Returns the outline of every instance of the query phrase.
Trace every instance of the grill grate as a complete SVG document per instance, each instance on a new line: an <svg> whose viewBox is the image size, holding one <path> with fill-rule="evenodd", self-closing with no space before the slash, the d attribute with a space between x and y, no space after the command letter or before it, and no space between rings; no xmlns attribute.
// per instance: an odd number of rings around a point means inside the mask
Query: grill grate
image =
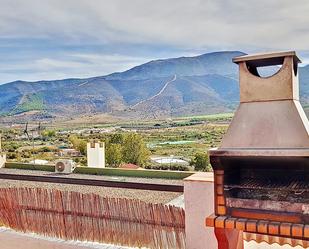
<svg viewBox="0 0 309 249"><path fill-rule="evenodd" d="M242 189L263 190L274 190L287 191L291 192L291 191L303 193L304 192L309 192L309 182L307 181L296 179L287 179L281 180L275 179L277 180L269 179L250 178L248 179L242 179L242 181L238 184L225 184L223 188L227 191L233 189L239 188Z"/></svg>

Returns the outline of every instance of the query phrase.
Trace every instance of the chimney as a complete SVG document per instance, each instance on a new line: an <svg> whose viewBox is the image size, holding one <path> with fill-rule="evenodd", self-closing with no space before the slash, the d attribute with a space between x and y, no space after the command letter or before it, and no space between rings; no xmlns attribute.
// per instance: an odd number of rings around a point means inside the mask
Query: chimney
<svg viewBox="0 0 309 249"><path fill-rule="evenodd" d="M225 136L220 147L222 148L309 148L309 125L308 120L299 102L299 87L297 65L300 61L294 52L281 52L277 53L273 53L243 56L234 58L233 61L239 65L240 104ZM269 77L260 77L256 67L274 66L272 65L282 65L278 72Z"/></svg>
<svg viewBox="0 0 309 249"><path fill-rule="evenodd" d="M94 142L88 143L87 144L87 165L88 167L105 168L105 144L102 142L92 141Z"/></svg>

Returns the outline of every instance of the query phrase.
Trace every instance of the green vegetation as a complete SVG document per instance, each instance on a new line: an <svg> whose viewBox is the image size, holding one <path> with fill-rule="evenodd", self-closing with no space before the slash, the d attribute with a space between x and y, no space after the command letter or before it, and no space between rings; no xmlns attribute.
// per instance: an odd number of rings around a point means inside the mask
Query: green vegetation
<svg viewBox="0 0 309 249"><path fill-rule="evenodd" d="M201 115L191 116L179 118L180 119L200 120L211 121L226 121L231 119L234 115L233 113L219 113L217 114Z"/></svg>
<svg viewBox="0 0 309 249"><path fill-rule="evenodd" d="M81 151L79 152L83 155L86 155L87 151L87 142L84 140L79 138L75 135L71 135L69 138L69 140L73 146L76 150Z"/></svg>
<svg viewBox="0 0 309 249"><path fill-rule="evenodd" d="M16 107L10 114L12 115L25 112L36 110L44 110L45 108L42 96L39 94L35 93L33 94L29 94L24 96L22 102L18 105Z"/></svg>
<svg viewBox="0 0 309 249"><path fill-rule="evenodd" d="M210 171L207 155L208 148L218 147L225 132L228 126L228 119L232 116L229 114L197 116L161 121L131 122L133 128L119 128L117 122L114 126L98 125L86 128L60 130L54 126L49 127L45 124L41 125L45 127L32 141L27 139L23 132L24 124L17 128L13 128L3 129L2 136L2 150L7 153L8 162L21 162L26 163L36 159L43 159L48 161L52 164L59 156L62 149L74 148L82 153L71 158L81 166L86 166L87 162L86 155L86 142L95 140L105 142L106 154L106 163L109 167L116 168L123 163L132 163L148 169L159 170L177 170L186 171L194 170ZM180 159L188 162L183 164L179 163L173 163L163 164L150 159L153 157L164 157ZM192 119L201 119L207 117L209 119L213 118L218 121L203 121L190 125ZM32 129L39 124L30 124L28 129ZM30 137L32 136L31 130L29 131Z"/></svg>
<svg viewBox="0 0 309 249"><path fill-rule="evenodd" d="M196 171L211 171L211 166L210 166L208 153L204 153L198 152L200 153L196 153L193 159L190 163L194 167Z"/></svg>
<svg viewBox="0 0 309 249"><path fill-rule="evenodd" d="M139 166L145 166L149 160L150 151L148 149L145 143L143 138L140 134L134 133L129 133L125 134L119 133L115 133L117 134L112 134L109 138L105 139L106 145L106 161L109 166L114 167L118 167L122 162L135 164Z"/></svg>
<svg viewBox="0 0 309 249"><path fill-rule="evenodd" d="M143 131L139 132L145 137L146 141L149 146L152 155L161 155L166 156L173 155L180 158L187 159L187 161L191 161L196 153L201 152L201 153L206 152L209 148L213 148L219 146L221 140L227 129L227 125L223 124L214 125L212 124L202 124L193 126L172 128L166 129L152 130L147 132ZM190 143L175 143L166 143L168 142L172 142L175 141L190 141Z"/></svg>
<svg viewBox="0 0 309 249"><path fill-rule="evenodd" d="M188 166L180 164L172 163L170 164L154 164L156 165L150 164L145 166L146 169L163 170L167 170L180 171L190 171L190 168Z"/></svg>
<svg viewBox="0 0 309 249"><path fill-rule="evenodd" d="M134 133L123 134L121 133L117 133L104 138L100 136L100 140L105 141L106 143L106 161L109 166L114 167L118 167L122 162L135 164L140 166L144 166L149 161L149 157L150 153L141 135ZM72 145L76 150L80 151L82 155L86 155L87 151L87 141L78 137L77 135L70 135L69 140ZM93 138L91 135L88 139Z"/></svg>
<svg viewBox="0 0 309 249"><path fill-rule="evenodd" d="M77 167L74 172L76 173L89 174L100 175L121 176L137 177L152 178L157 178L178 179L183 179L193 174L193 172L187 172L169 171L147 170L144 169L140 170L126 169L106 168L100 169L96 168L82 167Z"/></svg>
<svg viewBox="0 0 309 249"><path fill-rule="evenodd" d="M8 142L3 144L2 147L2 149L6 150L8 152L14 152L21 146L17 143L12 141L13 142Z"/></svg>
<svg viewBox="0 0 309 249"><path fill-rule="evenodd" d="M41 135L44 137L49 137L50 138L55 136L56 135L56 131L54 130L45 130L41 132Z"/></svg>
<svg viewBox="0 0 309 249"><path fill-rule="evenodd" d="M155 178L178 179L183 179L193 174L195 172L185 172L169 171L151 170L147 170L141 169L143 170L120 169L112 168L101 168L81 167L77 167L74 171L74 173L94 175L120 176L136 177L151 178ZM54 166L48 165L39 165L29 164L17 163L7 162L5 166L6 168L19 169L36 170L54 172Z"/></svg>
<svg viewBox="0 0 309 249"><path fill-rule="evenodd" d="M132 163L141 166L143 166L148 162L150 153L143 140L142 136L136 133L130 133L125 136L123 144L123 158L124 162L128 163Z"/></svg>
<svg viewBox="0 0 309 249"><path fill-rule="evenodd" d="M17 169L32 170L46 171L53 172L55 171L55 167L52 165L43 165L22 163L8 162L5 164L5 168Z"/></svg>
<svg viewBox="0 0 309 249"><path fill-rule="evenodd" d="M109 143L106 149L106 163L111 167L118 167L123 161L122 151L122 147L121 144L119 144Z"/></svg>

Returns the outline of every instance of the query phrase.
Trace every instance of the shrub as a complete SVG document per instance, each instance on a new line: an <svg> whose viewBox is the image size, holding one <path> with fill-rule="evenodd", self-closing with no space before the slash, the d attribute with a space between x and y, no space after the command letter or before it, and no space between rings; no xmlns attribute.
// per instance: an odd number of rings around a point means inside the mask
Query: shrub
<svg viewBox="0 0 309 249"><path fill-rule="evenodd" d="M180 164L160 164L158 165L146 165L145 168L148 169L161 170L165 170L182 171L188 171L190 170L188 166Z"/></svg>
<svg viewBox="0 0 309 249"><path fill-rule="evenodd" d="M149 158L150 152L145 143L141 135L135 133L131 133L126 135L123 143L123 152L122 150L123 156L123 160L128 163L132 163L140 166L144 166L149 160Z"/></svg>
<svg viewBox="0 0 309 249"><path fill-rule="evenodd" d="M195 170L200 171L211 171L211 167L209 161L209 157L207 153L203 153L199 152L200 153L196 153L193 159L190 163L190 165L194 166Z"/></svg>

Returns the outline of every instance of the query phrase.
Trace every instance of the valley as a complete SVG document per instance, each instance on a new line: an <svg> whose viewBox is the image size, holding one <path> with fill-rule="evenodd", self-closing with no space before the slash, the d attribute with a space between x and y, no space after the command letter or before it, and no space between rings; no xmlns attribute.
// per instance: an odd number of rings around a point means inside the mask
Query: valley
<svg viewBox="0 0 309 249"><path fill-rule="evenodd" d="M149 151L149 157L144 167L154 169L167 169L194 170L194 166L190 164L197 154L206 155L209 148L218 146L224 134L233 115L232 113L226 113L215 115L188 116L171 119L152 120L144 121L118 121L106 123L76 123L70 126L65 123L54 123L50 125L43 123L39 127L37 123L29 123L27 127L30 139L24 135L25 125L17 125L13 127L7 127L2 129L2 150L7 153L7 160L10 162L22 162L27 163L35 161L38 163L45 162L51 164L58 158L62 156L70 149L77 149L78 153L72 157L80 166L86 166L86 160L85 149L81 147L74 147L73 137L85 142L95 140L105 141L107 154L112 145L108 142L115 137L124 137L131 134L138 134L142 139ZM163 161L168 161L172 162L161 165ZM157 158L161 158L161 160L156 161ZM116 166L109 165L111 168Z"/></svg>

